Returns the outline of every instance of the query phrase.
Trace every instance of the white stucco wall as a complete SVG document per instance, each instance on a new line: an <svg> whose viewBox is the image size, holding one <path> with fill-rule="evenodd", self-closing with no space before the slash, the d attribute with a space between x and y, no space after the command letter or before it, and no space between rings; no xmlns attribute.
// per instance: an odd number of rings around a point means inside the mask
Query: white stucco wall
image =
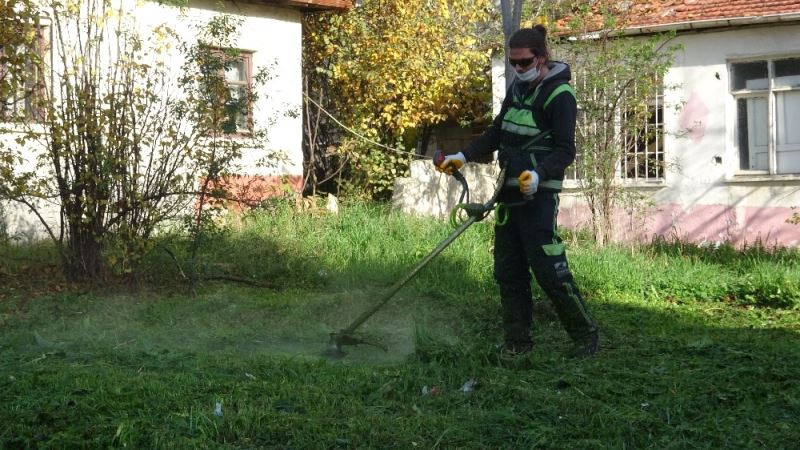
<svg viewBox="0 0 800 450"><path fill-rule="evenodd" d="M665 85L679 85L679 89L665 91L665 105L683 104L681 111L673 109L665 114L665 126L668 133L665 142L669 160L676 163L667 173L668 189L660 191L656 197L659 202L676 202L682 205L725 203L751 207L780 206L796 206L800 201L797 192L800 187L800 175L775 177L773 182L757 181L757 177L745 177L738 173L739 157L735 139L736 103L730 92L728 61L745 58L784 56L800 56L800 25L790 26L776 26L734 30L714 33L709 32L679 36L676 41L684 46L684 50L677 53L673 66L665 78ZM686 131L685 124L693 124L694 128L685 137L679 138L675 135ZM721 157L721 164L714 161L715 155Z"/></svg>
<svg viewBox="0 0 800 450"><path fill-rule="evenodd" d="M210 0L190 1L188 8L165 7L150 1L123 0L127 12L135 19L142 36L148 36L153 28L165 24L177 31L182 40L191 42L196 34L195 27L222 12L242 19L235 47L253 52L253 73L263 66L270 75L269 79L258 91L259 99L254 106L254 119L257 125L267 129L268 138L267 149L281 151L285 158L276 168L258 167L255 162L263 156L263 152L256 150L245 152L241 161L243 175L291 176L296 180L302 177L302 71L301 67L302 47L302 13L297 10L272 6ZM2 229L11 236L24 240L31 240L45 237L44 229L38 219L24 207L14 203L2 203L0 207ZM56 227L58 218L58 204L42 205L41 212L50 225ZM169 62L177 75L183 61L176 46ZM26 164L32 167L35 159L35 150L25 152L30 159ZM14 136L7 132L0 135L2 141L11 142ZM60 67L54 67L53 73L59 73ZM53 62L57 65L58 57Z"/></svg>
<svg viewBox="0 0 800 450"><path fill-rule="evenodd" d="M254 107L254 119L258 125L268 129L268 148L285 152L287 160L274 169L257 169L255 163L258 158L258 151L245 154L242 163L247 174L281 175L302 175L302 78L301 58L302 54L302 13L297 10L272 6L239 2L220 2L213 0L193 0L185 10L161 6L154 2L148 2L135 9L136 16L145 28L167 23L185 39L189 40L195 35L194 26L205 23L219 13L229 14L243 20L235 45L239 49L253 52L253 73L264 67L270 75L268 81L257 90L259 98ZM181 61L176 53L175 62Z"/></svg>
<svg viewBox="0 0 800 450"><path fill-rule="evenodd" d="M737 113L735 99L730 93L729 62L743 59L783 56L800 56L800 25L776 25L741 28L717 32L704 32L679 35L675 41L683 46L664 80L665 86L680 86L675 90L665 90L665 148L668 165L665 188L655 191L652 197L660 208L654 211L655 216L649 225L653 231L665 231L667 226L696 240L752 242L757 239L789 245L800 245L800 227L784 223L792 212L791 207L800 206L800 174L762 177L748 176L739 172L739 156L735 133Z"/></svg>
<svg viewBox="0 0 800 450"><path fill-rule="evenodd" d="M499 114L506 92L505 58L493 57L491 61L492 93L492 111L494 116Z"/></svg>

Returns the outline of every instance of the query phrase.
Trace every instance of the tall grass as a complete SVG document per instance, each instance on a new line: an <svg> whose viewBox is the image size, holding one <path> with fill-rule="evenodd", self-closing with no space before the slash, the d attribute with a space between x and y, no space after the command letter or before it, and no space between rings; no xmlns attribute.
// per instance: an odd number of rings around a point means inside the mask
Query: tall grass
<svg viewBox="0 0 800 450"><path fill-rule="evenodd" d="M338 215L317 209L315 214L295 211L289 204L277 202L270 207L243 217L222 237L205 248L205 259L214 262L211 269L275 282L282 286L321 287L342 287L358 285L388 285L401 277L453 230L448 223L424 217L407 216L391 210L387 205L357 203L344 206ZM690 300L795 309L800 304L800 253L796 249L753 247L741 250L725 245L715 248L661 240L642 246L609 246L601 249L565 230L569 257L576 277L589 297L606 299L631 297L655 301ZM463 300L494 295L492 251L493 224L487 221L475 224L419 274L412 286L423 292ZM163 268L171 264L162 253L151 266L152 276L176 276Z"/></svg>

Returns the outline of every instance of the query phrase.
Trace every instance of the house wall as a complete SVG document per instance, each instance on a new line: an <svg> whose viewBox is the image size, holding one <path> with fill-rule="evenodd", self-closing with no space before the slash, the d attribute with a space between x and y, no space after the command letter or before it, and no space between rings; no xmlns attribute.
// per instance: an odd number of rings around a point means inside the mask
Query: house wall
<svg viewBox="0 0 800 450"><path fill-rule="evenodd" d="M731 59L785 55L800 55L800 25L774 25L766 27L750 27L718 32L705 32L679 35L674 41L683 46L664 80L665 86L678 86L665 91L665 147L667 166L664 186L645 190L656 204L637 219L620 218L622 238L646 237L653 234L674 235L697 242L732 242L741 244L758 240L769 244L800 245L800 226L785 223L800 203L800 174L775 177L742 176L738 173L739 157L735 139L736 102L730 94L728 64ZM578 197L573 195L564 204L561 217L564 225L579 226L587 224L587 216Z"/></svg>
<svg viewBox="0 0 800 450"><path fill-rule="evenodd" d="M188 7L182 9L161 6L154 2L140 2L132 0L122 0L137 22L143 36L148 36L148 30L166 23L178 32L182 39L190 41L196 33L195 26L206 22L218 13L223 12L243 19L236 47L252 51L254 72L261 67L267 68L270 75L269 80L259 90L259 100L254 106L254 121L268 131L267 148L281 151L285 158L273 168L260 167L256 162L263 154L258 148L245 152L241 161L242 171L245 180L258 178L262 190L267 191L279 183L288 183L296 189L301 188L302 176L302 72L301 67L302 45L302 12L293 9L236 2L220 2L213 0L190 1ZM25 208L16 204L0 203L0 229L10 236L25 240L32 240L45 237L44 229L37 218ZM58 205L43 205L42 214L51 226L57 225ZM171 58L172 67L178 70L183 62L176 48ZM0 139L12 143L14 136L10 133L1 133ZM36 152L31 151L26 153L30 159L27 164L32 167Z"/></svg>
<svg viewBox="0 0 800 450"><path fill-rule="evenodd" d="M238 36L237 47L243 50L252 51L254 72L260 68L266 68L270 79L258 89L259 99L254 106L254 118L257 123L268 130L268 148L283 151L286 159L273 168L257 169L258 152L254 151L244 155L242 162L246 175L285 175L301 177L303 160L302 145L302 69L301 65L302 51L302 12L293 9L240 2L220 2L216 0L190 1L186 15L174 8L164 8L151 1L138 11L138 15L151 26L166 21L179 30L182 36L189 38L193 35L192 25L206 22L219 13L230 14L243 20Z"/></svg>

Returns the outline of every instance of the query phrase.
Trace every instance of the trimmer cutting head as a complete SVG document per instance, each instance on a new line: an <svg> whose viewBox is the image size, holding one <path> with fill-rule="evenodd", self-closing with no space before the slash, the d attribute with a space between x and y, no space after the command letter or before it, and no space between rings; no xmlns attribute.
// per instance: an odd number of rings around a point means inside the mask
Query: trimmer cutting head
<svg viewBox="0 0 800 450"><path fill-rule="evenodd" d="M323 356L330 358L337 359L343 358L347 354L341 349L342 345L340 342L338 333L331 333L330 338L327 349L323 352Z"/></svg>
<svg viewBox="0 0 800 450"><path fill-rule="evenodd" d="M376 342L371 342L361 338L356 337L344 331L331 333L328 345L322 356L338 359L343 358L346 354L342 349L343 346L350 345L354 346L363 344L374 346L388 352L388 347Z"/></svg>

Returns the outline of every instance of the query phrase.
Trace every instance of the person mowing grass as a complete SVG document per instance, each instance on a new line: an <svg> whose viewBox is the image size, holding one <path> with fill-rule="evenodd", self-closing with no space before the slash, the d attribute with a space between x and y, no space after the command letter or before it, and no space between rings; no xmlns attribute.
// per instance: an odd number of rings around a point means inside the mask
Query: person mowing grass
<svg viewBox="0 0 800 450"><path fill-rule="evenodd" d="M551 60L546 41L547 29L539 24L533 28L519 29L509 40L509 64L514 68L516 76L508 90L500 111L489 128L460 152L447 156L436 170L449 174L469 161L498 149L500 165L506 168L506 180L497 200L508 206L508 220L504 225L495 224L494 275L499 287L503 312L504 341L498 345L498 351L512 355L526 353L532 349L531 329L533 321L533 307L531 287L531 272L554 306L561 323L575 344L568 356L575 357L590 357L599 351L598 326L590 314L569 268L563 243L556 230L559 196L566 168L574 161L576 153L575 134L577 108L575 94L569 83L571 76L568 64Z"/></svg>

